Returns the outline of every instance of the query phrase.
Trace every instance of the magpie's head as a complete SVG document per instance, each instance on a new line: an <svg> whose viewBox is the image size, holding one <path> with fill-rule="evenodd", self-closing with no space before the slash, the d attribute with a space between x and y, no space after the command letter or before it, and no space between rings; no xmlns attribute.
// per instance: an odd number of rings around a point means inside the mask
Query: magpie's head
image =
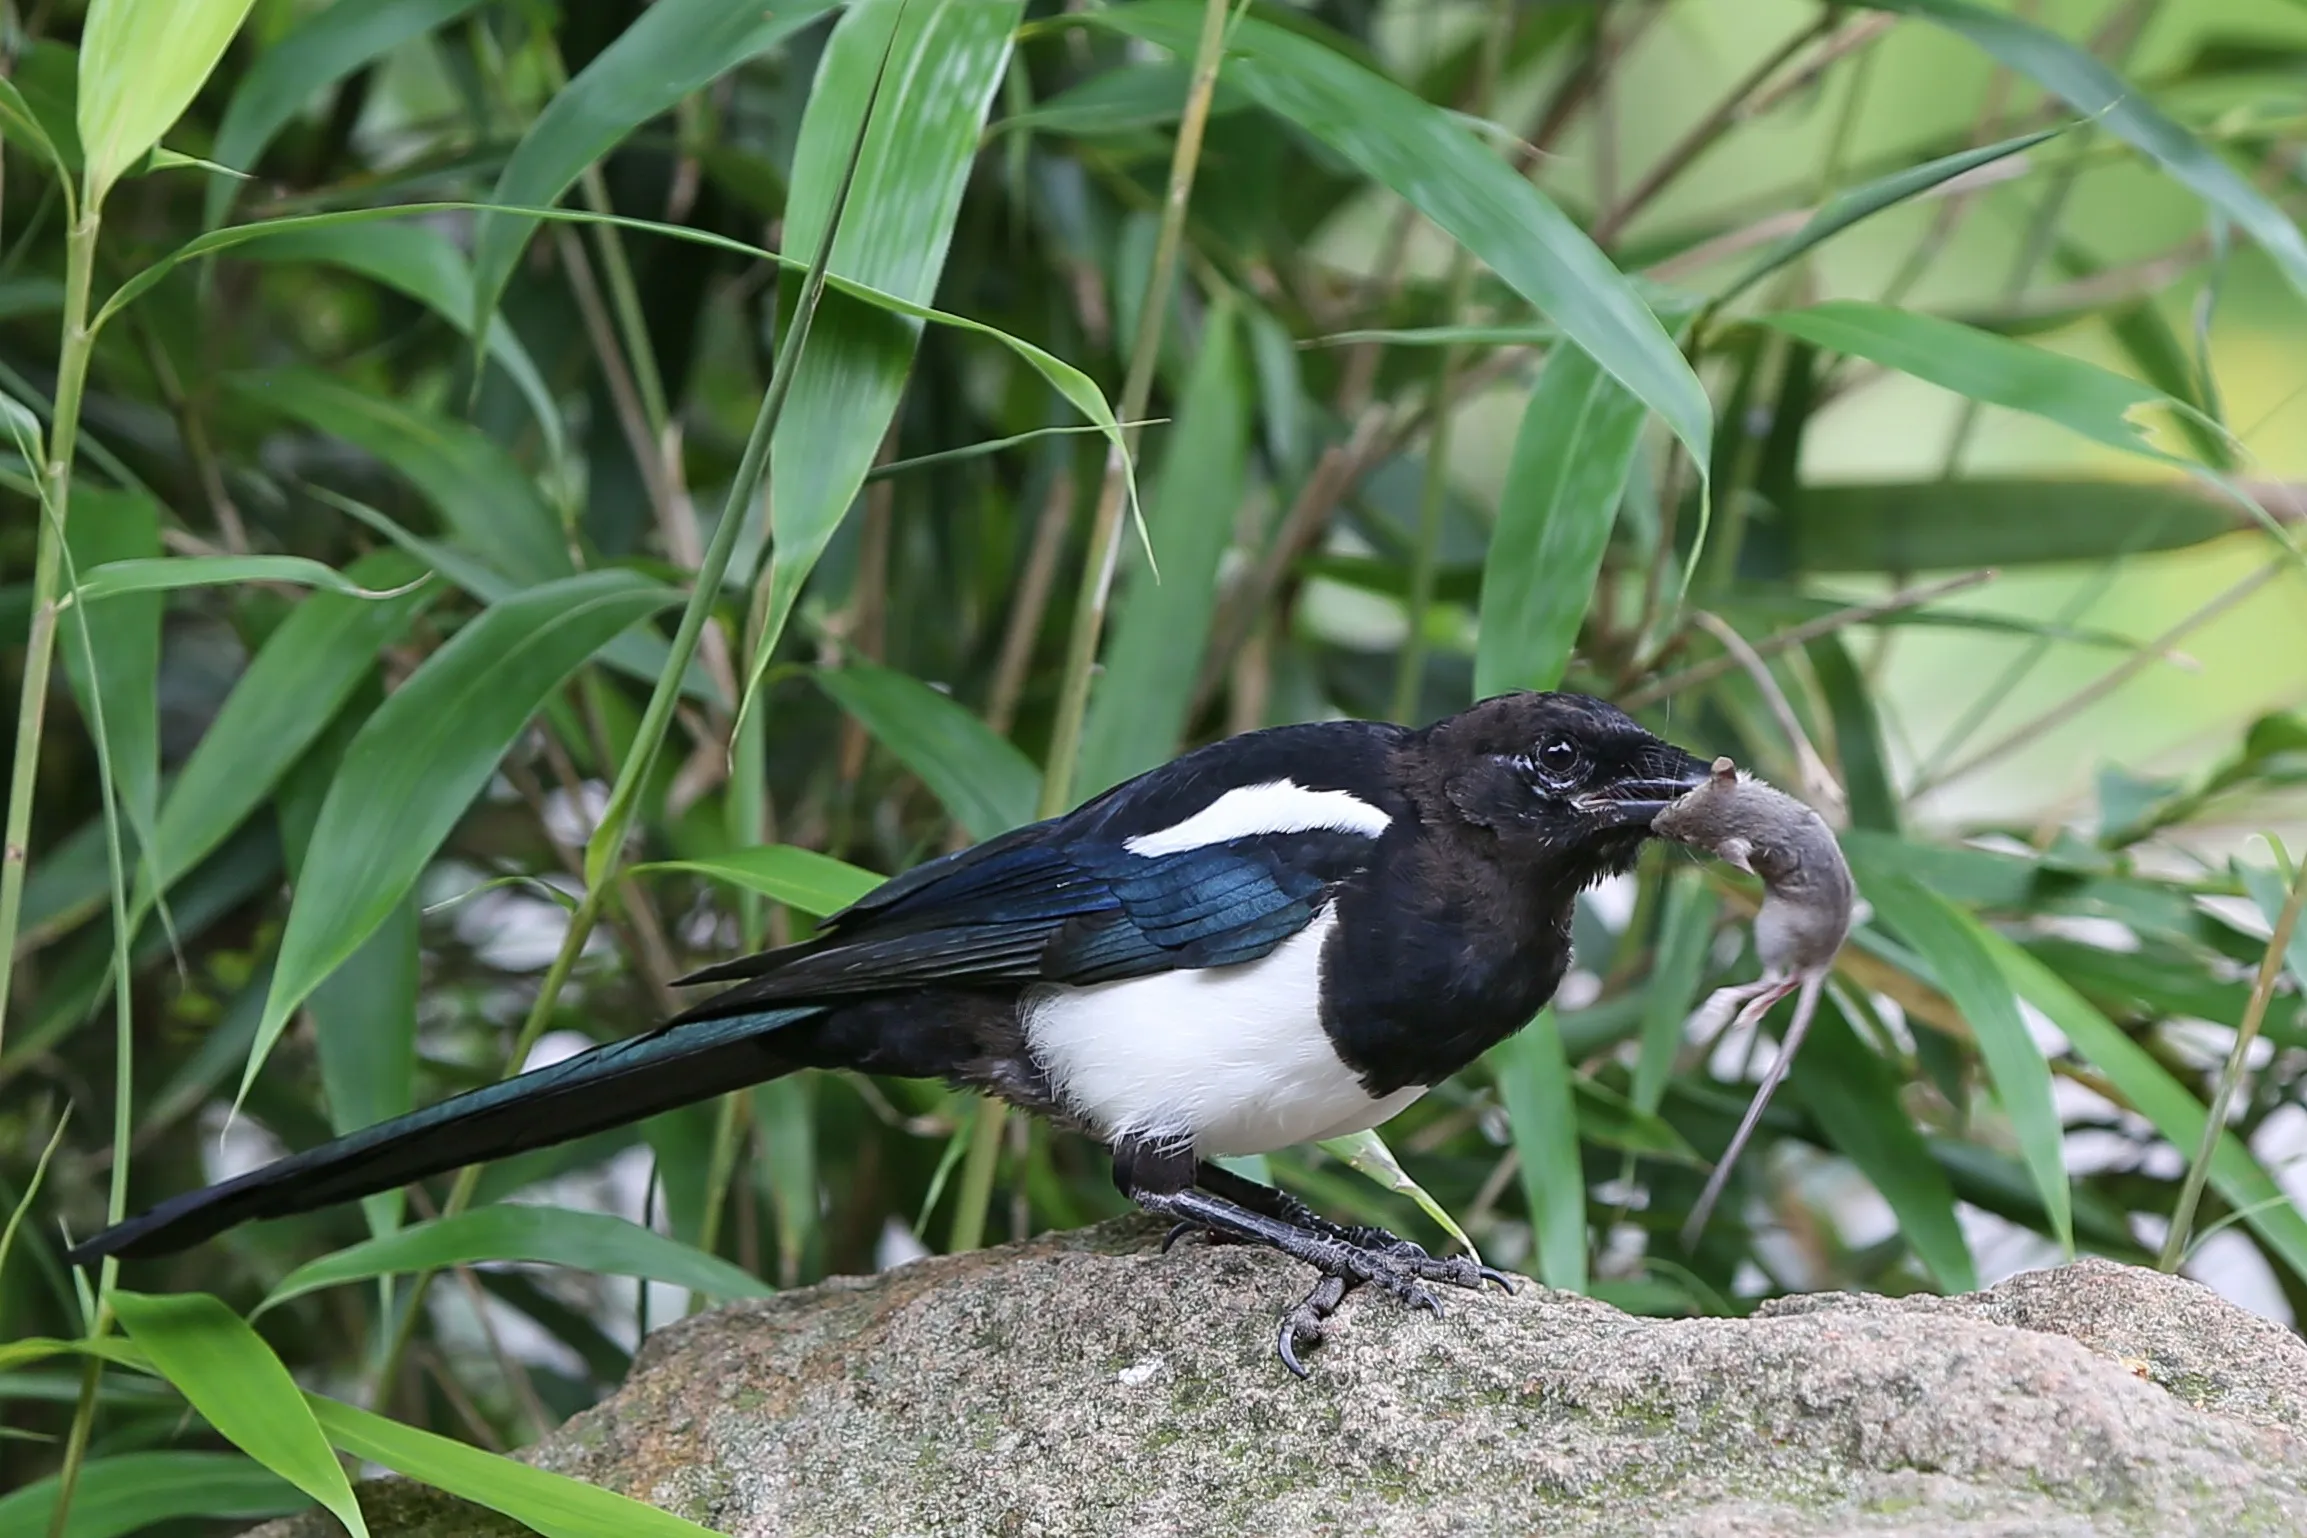
<svg viewBox="0 0 2307 1538"><path fill-rule="evenodd" d="M1629 867L1653 820L1666 805L1706 780L1710 764L1652 735L1614 705L1579 694L1522 692L1490 698L1429 728L1425 736L1427 771L1454 816L1495 836L1505 859L1545 863L1580 885Z"/></svg>

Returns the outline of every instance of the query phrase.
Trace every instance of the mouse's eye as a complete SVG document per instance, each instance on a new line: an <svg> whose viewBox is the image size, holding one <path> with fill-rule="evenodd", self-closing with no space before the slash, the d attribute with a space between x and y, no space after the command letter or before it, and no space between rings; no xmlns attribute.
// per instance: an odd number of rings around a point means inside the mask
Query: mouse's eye
<svg viewBox="0 0 2307 1538"><path fill-rule="evenodd" d="M1565 737L1551 737L1542 742L1535 757L1537 766L1546 779L1558 784L1568 782L1575 778L1581 766L1583 756L1575 744Z"/></svg>

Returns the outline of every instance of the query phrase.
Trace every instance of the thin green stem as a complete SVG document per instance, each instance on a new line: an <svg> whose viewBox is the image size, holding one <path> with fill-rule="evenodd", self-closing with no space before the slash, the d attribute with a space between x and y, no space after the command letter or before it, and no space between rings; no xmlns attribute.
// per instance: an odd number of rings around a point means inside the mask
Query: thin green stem
<svg viewBox="0 0 2307 1538"><path fill-rule="evenodd" d="M1118 412L1123 428L1123 447L1110 453L1090 533L1074 622L1069 637L1039 806L1041 816L1056 815L1069 805L1095 660L1119 554L1126 483L1126 457L1135 451L1139 422L1145 416L1167 323L1168 302L1218 71L1227 10L1226 0L1207 0L1191 78L1177 134L1158 234Z"/></svg>
<svg viewBox="0 0 2307 1538"><path fill-rule="evenodd" d="M70 491L80 413L94 336L88 316L101 213L100 200L90 197L83 213L76 209L68 227L65 302L59 345L59 373L41 495L42 511L36 545L33 609L23 680L4 849L0 854L0 1022L4 1022L19 922L44 711L52 669L60 583L65 570ZM112 1222L118 1222L125 1210L130 1104L124 879L107 757L103 752L100 705L89 703L97 726L112 877L118 1048L112 1184L107 1207ZM62 1538L91 1436L101 1382L102 1360L92 1356L84 1361L79 1396L66 1444L49 1530L50 1538ZM101 1269L92 1337L104 1334L109 1324L108 1297L117 1275L117 1260L108 1258ZM88 637L84 613L77 624L84 646Z"/></svg>
<svg viewBox="0 0 2307 1538"><path fill-rule="evenodd" d="M1448 502L1453 414L1450 407L1453 385L1462 362L1463 349L1454 345L1444 348L1433 378L1433 424L1428 437L1416 543L1405 613L1407 628L1399 654L1390 715L1397 722L1414 726L1428 652L1427 631L1437 577L1440 540ZM1447 316L1454 320L1470 297L1473 272L1470 257L1461 249L1452 260Z"/></svg>
<svg viewBox="0 0 2307 1538"><path fill-rule="evenodd" d="M769 448L823 293L832 244L855 177L858 157L854 147L826 227L800 292L793 320L780 344L769 383L671 647L600 822L586 848L586 890L509 1057L508 1073L516 1073L546 1028L585 943L598 922L637 809L639 796L671 723L684 678L722 587L738 536L759 497L768 470ZM408 1289L408 1300L380 1370L375 1392L379 1406L389 1393L419 1316L422 1296L433 1272L418 1273ZM447 1217L465 1210L477 1188L481 1168L471 1165L460 1172L442 1212ZM873 103L868 102L864 121L870 121Z"/></svg>
<svg viewBox="0 0 2307 1538"><path fill-rule="evenodd" d="M2174 1210L2158 1262L2160 1271L2174 1272L2186 1253L2193 1219L2226 1123L2233 1094L2245 1071L2249 1054L2286 961L2287 949L2307 901L2307 862L2302 862L2285 905L2275 924L2229 1056L2222 1071L2207 1113L2204 1131Z"/></svg>
<svg viewBox="0 0 2307 1538"><path fill-rule="evenodd" d="M0 844L0 1038L3 1042L25 878L45 709L53 665L63 547L80 410L94 338L87 319L100 213L93 207L69 226L64 312L60 337L58 379L45 473L44 502L51 511L37 531L31 617L21 690L5 828Z"/></svg>
<svg viewBox="0 0 2307 1538"><path fill-rule="evenodd" d="M1124 442L1108 454L1105 476L1093 518L1044 771L1038 814L1053 817L1069 806L1091 681L1119 555L1128 466L1150 398L1186 216L1215 89L1228 10L1227 0L1207 0L1186 98L1178 128L1156 242L1118 412ZM949 1247L955 1253L980 1246L1008 1108L990 1100L978 1120L965 1160Z"/></svg>

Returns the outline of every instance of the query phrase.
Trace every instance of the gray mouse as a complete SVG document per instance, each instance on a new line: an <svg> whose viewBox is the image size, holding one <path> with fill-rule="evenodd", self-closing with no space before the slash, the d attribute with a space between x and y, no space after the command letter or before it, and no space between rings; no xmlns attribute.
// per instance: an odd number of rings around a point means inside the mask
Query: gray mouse
<svg viewBox="0 0 2307 1538"><path fill-rule="evenodd" d="M1788 994L1800 994L1781 1049L1684 1227L1683 1238L1687 1248L1703 1228L1737 1158L1805 1037L1833 962L1853 922L1857 901L1853 880L1832 830L1814 809L1736 769L1730 758L1717 758L1708 781L1669 805L1652 821L1655 834L1708 851L1764 881L1765 897L1753 929L1763 972L1757 981L1720 990L1708 1004L1742 1004L1732 1030L1756 1024Z"/></svg>

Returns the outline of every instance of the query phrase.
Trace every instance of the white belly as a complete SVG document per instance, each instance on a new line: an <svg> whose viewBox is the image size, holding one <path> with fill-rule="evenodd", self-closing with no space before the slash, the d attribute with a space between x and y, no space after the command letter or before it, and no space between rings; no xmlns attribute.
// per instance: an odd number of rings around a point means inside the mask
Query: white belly
<svg viewBox="0 0 2307 1538"><path fill-rule="evenodd" d="M1320 961L1324 943L1335 924L1335 908L1325 908L1305 929L1257 961L1229 967L1178 971L1086 987L1046 986L1028 995L1026 1038L1066 1106L1102 1136L1189 1144L1200 1157L1249 1155L1365 1130L1390 1118L1425 1092L1417 1085L1374 1099L1337 1055L1319 1019Z"/></svg>

